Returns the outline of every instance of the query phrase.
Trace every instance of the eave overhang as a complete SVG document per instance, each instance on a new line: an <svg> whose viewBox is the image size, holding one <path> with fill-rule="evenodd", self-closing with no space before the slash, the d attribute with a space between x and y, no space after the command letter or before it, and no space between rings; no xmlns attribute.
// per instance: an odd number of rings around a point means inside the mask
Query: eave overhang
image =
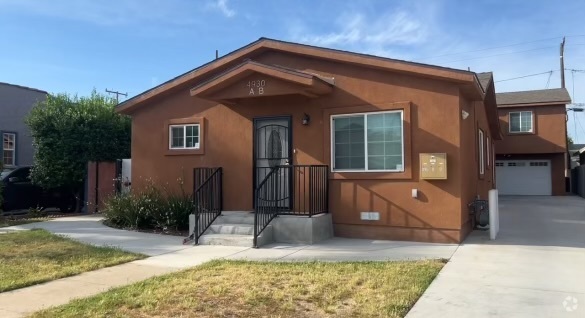
<svg viewBox="0 0 585 318"><path fill-rule="evenodd" d="M254 61L248 60L190 89L190 94L197 97L229 104L236 100L244 98L253 98L284 95L302 95L307 97L314 98L330 93L334 86L334 79L332 78L280 66L263 64Z"/></svg>

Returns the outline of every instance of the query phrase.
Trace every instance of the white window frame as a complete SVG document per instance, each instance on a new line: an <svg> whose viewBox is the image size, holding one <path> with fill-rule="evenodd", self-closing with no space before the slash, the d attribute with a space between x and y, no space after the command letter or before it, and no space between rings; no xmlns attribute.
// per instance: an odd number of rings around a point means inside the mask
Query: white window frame
<svg viewBox="0 0 585 318"><path fill-rule="evenodd" d="M479 138L478 136L479 164L479 171L480 175L484 175L485 173L485 169L484 150L484 134L483 132L480 128L478 131Z"/></svg>
<svg viewBox="0 0 585 318"><path fill-rule="evenodd" d="M487 166L489 169L490 165L490 147L490 140L489 136L487 137L486 138L486 158Z"/></svg>
<svg viewBox="0 0 585 318"><path fill-rule="evenodd" d="M533 111L514 111L508 113L508 121L509 133L516 134L529 133L533 133L534 131L534 116ZM522 113L530 113L531 121L531 127L529 131L522 131L522 125L521 127L522 119ZM520 126L520 131L513 131L512 128L511 118L511 114L519 114Z"/></svg>
<svg viewBox="0 0 585 318"><path fill-rule="evenodd" d="M8 132L2 132L2 163L3 163L5 167L15 167L16 165L16 156L17 140L16 133ZM9 135L13 136L12 137L13 143L13 148L11 149L4 148L4 136L8 136ZM4 151L12 151L12 164L8 164L4 162Z"/></svg>
<svg viewBox="0 0 585 318"><path fill-rule="evenodd" d="M169 125L169 150L187 150L200 149L201 141L201 137L200 124L178 124L174 125ZM182 127L183 129L183 133L184 143L182 147L173 147L172 144L172 139L173 137L172 128ZM198 134L198 141L195 145L194 147L186 147L187 141L186 143L187 139L186 133L187 131L187 127L192 127L190 126L196 127Z"/></svg>
<svg viewBox="0 0 585 318"><path fill-rule="evenodd" d="M404 110L391 110L389 111L368 112L354 113L349 113L330 115L330 132L331 170L332 172L351 173L357 172L360 173L395 172L405 172L405 165L404 163L405 159L404 152L405 154L404 135ZM400 113L401 129L402 127L401 136L401 155L402 159L401 162L401 169L388 170L368 170L368 155L367 128L368 130L367 121L367 115L387 114L385 113ZM334 119L337 118L349 117L363 115L364 117L364 161L365 159L364 170L354 169L336 169L334 164L335 160Z"/></svg>

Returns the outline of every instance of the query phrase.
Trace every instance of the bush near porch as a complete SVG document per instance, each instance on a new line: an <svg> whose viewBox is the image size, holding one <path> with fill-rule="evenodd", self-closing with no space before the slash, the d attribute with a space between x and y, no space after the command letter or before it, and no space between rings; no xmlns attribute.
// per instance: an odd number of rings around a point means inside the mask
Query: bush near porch
<svg viewBox="0 0 585 318"><path fill-rule="evenodd" d="M66 305L35 313L33 317L231 317L404 317L442 268L443 261L363 262L257 262L220 260L207 263L189 270L151 279L84 299L76 300Z"/></svg>
<svg viewBox="0 0 585 318"><path fill-rule="evenodd" d="M178 192L170 191L165 187L159 188L152 184L141 192L121 194L112 197L106 202L104 214L105 218L105 224L119 228L138 230L160 230L164 232L172 232L188 230L188 219L193 207L193 203L192 196L188 194L182 189Z"/></svg>

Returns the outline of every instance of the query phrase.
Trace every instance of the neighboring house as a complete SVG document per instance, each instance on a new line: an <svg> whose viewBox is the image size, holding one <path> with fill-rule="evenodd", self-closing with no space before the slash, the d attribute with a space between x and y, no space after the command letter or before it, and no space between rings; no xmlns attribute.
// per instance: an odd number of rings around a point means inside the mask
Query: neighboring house
<svg viewBox="0 0 585 318"><path fill-rule="evenodd" d="M497 187L501 195L566 195L567 144L566 117L566 104L572 102L566 88L554 89L500 93L496 94L501 127L504 135L503 141L496 144L496 171Z"/></svg>
<svg viewBox="0 0 585 318"><path fill-rule="evenodd" d="M2 153L2 161L5 167L11 167L32 165L34 152L32 137L28 128L24 121L26 116L35 104L46 99L47 92L41 90L0 82L0 134L2 138L2 142L0 145L0 153Z"/></svg>
<svg viewBox="0 0 585 318"><path fill-rule="evenodd" d="M575 166L585 166L585 144L574 145L576 146L582 146L582 148L576 149L572 149L571 152L573 158L575 158L576 162Z"/></svg>
<svg viewBox="0 0 585 318"><path fill-rule="evenodd" d="M209 176L193 175L193 168L223 167L223 211L256 211L256 232L262 231L275 214L311 215L329 211L336 236L375 239L392 239L437 242L461 242L473 228L468 205L477 197L485 200L494 185L494 141L501 139L492 74L472 72L262 38L227 55L177 77L118 105L117 111L132 116L132 170L134 190L144 188L149 177L159 184L176 184L178 178L184 179L186 187L198 186ZM220 187L217 183L213 188L205 188L201 202L213 201ZM317 228L294 229L301 235L316 235Z"/></svg>
<svg viewBox="0 0 585 318"><path fill-rule="evenodd" d="M585 150L585 144L572 144L570 145L569 146L569 151L568 151L571 157L571 165L570 167L571 169L584 163L581 161L580 163L580 154L582 154Z"/></svg>

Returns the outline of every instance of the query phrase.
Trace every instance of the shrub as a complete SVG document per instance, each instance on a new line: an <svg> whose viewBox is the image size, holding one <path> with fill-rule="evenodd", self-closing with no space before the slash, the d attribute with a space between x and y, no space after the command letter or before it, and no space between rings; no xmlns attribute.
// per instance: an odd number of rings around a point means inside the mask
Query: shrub
<svg viewBox="0 0 585 318"><path fill-rule="evenodd" d="M173 192L164 187L160 189L151 184L144 191L137 193L120 194L110 198L106 203L106 207L104 212L106 222L113 226L134 229L159 229L163 231L180 230L184 230L188 229L188 217L191 212L193 207L191 195L186 194L182 189L180 193Z"/></svg>
<svg viewBox="0 0 585 318"><path fill-rule="evenodd" d="M29 208L27 215L28 218L38 218L45 217L48 215L47 211L42 208L38 206L37 207L33 207Z"/></svg>

